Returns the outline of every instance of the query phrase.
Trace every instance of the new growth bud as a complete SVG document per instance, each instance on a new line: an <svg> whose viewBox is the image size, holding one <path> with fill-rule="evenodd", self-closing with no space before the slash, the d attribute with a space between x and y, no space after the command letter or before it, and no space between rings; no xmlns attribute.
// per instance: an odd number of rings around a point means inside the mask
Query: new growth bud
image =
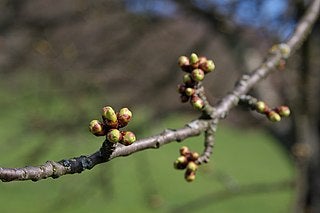
<svg viewBox="0 0 320 213"><path fill-rule="evenodd" d="M267 115L267 117L270 121L275 122L279 122L281 119L280 115L276 112L274 111L270 111Z"/></svg>
<svg viewBox="0 0 320 213"><path fill-rule="evenodd" d="M195 89L191 88L186 88L185 90L185 94L188 96L193 96L195 93Z"/></svg>
<svg viewBox="0 0 320 213"><path fill-rule="evenodd" d="M284 117L288 117L290 114L291 113L289 107L285 106L281 106L277 108L276 107L276 112L279 113L280 116Z"/></svg>
<svg viewBox="0 0 320 213"><path fill-rule="evenodd" d="M184 156L180 156L180 158L179 156L175 162L174 160L174 168L180 170L182 170L186 168L188 164L188 161L186 157Z"/></svg>
<svg viewBox="0 0 320 213"><path fill-rule="evenodd" d="M117 129L112 129L108 131L107 136L108 141L113 142L111 143L115 143L119 142L122 138L122 136L121 132Z"/></svg>
<svg viewBox="0 0 320 213"><path fill-rule="evenodd" d="M123 127L127 125L130 121L132 117L132 112L127 108L122 108L118 114L117 118L119 123L120 127Z"/></svg>
<svg viewBox="0 0 320 213"><path fill-rule="evenodd" d="M185 175L185 179L187 182L191 182L195 180L196 176L195 177L195 172L190 172L186 171Z"/></svg>
<svg viewBox="0 0 320 213"><path fill-rule="evenodd" d="M199 60L198 56L194 53L192 53L190 57L190 64L192 65L196 64Z"/></svg>
<svg viewBox="0 0 320 213"><path fill-rule="evenodd" d="M123 132L122 133L122 141L121 139L120 143L127 146L130 145L136 141L136 137L134 133L130 131L125 131Z"/></svg>
<svg viewBox="0 0 320 213"><path fill-rule="evenodd" d="M194 81L198 82L203 80L205 75L204 76L204 71L200 69L195 69L191 72L191 76Z"/></svg>
<svg viewBox="0 0 320 213"><path fill-rule="evenodd" d="M256 101L255 107L256 111L260 113L264 113L266 111L267 107L265 103L266 102L259 101L257 103Z"/></svg>
<svg viewBox="0 0 320 213"><path fill-rule="evenodd" d="M89 124L89 131L96 136L101 136L105 135L105 130L103 125L104 124L97 120L92 120Z"/></svg>
<svg viewBox="0 0 320 213"><path fill-rule="evenodd" d="M197 96L193 96L191 99L191 103L194 108L198 110L202 110L204 106L204 103L202 99Z"/></svg>
<svg viewBox="0 0 320 213"><path fill-rule="evenodd" d="M200 68L206 73L212 72L215 68L215 65L213 61L211 60L207 60L205 63L201 64L200 63Z"/></svg>
<svg viewBox="0 0 320 213"><path fill-rule="evenodd" d="M108 126L112 128L116 128L118 125L117 115L116 114L112 107L108 106L102 108L102 117L105 122Z"/></svg>
<svg viewBox="0 0 320 213"><path fill-rule="evenodd" d="M187 167L187 171L191 172L195 172L198 168L198 166L195 162L191 161L190 161L187 166L186 169Z"/></svg>
<svg viewBox="0 0 320 213"><path fill-rule="evenodd" d="M179 151L182 156L186 156L191 153L190 152L190 151L188 147L186 146L182 146Z"/></svg>
<svg viewBox="0 0 320 213"><path fill-rule="evenodd" d="M188 57L184 56L180 56L178 60L178 64L180 67L189 66L190 64Z"/></svg>

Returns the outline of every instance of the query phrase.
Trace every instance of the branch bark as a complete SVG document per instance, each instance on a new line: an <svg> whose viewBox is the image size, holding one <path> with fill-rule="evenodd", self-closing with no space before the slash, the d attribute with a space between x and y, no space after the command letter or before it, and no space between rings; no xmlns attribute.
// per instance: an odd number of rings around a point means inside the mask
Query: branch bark
<svg viewBox="0 0 320 213"><path fill-rule="evenodd" d="M207 116L201 117L189 123L183 128L172 130L167 129L160 134L136 141L135 143L129 146L116 145L110 145L106 140L98 151L90 155L77 157L56 162L54 161L48 161L44 164L36 167L32 166L21 168L0 168L0 179L3 181L31 180L36 181L50 177L55 178L68 174L80 173L87 169L91 169L95 166L121 156L125 156L147 149L153 149L175 141L179 142L187 138L198 135L207 131L212 125L216 125L220 119L224 119L232 108L238 105L240 96L244 95L259 82L272 73L276 68L280 60L287 59L292 53L298 49L310 32L314 23L319 15L320 4L320 0L314 0L302 18L297 25L293 34L288 40L283 43L291 50L289 54L285 54L279 49L270 53L264 62L255 70L248 74L244 74L237 83L232 91L228 94L217 104L213 106Z"/></svg>

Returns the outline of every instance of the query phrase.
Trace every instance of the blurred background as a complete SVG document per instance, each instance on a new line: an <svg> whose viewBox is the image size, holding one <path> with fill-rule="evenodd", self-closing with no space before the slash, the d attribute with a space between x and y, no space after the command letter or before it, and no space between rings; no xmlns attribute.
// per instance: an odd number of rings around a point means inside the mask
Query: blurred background
<svg viewBox="0 0 320 213"><path fill-rule="evenodd" d="M256 68L266 55L271 45L285 40L293 31L296 24L310 1L296 0L203 0L98 0L94 1L72 0L32 0L26 1L0 0L0 167L18 167L41 164L48 160L57 160L93 153L99 148L104 139L92 136L87 129L90 120L99 118L101 108L107 104L117 109L128 106L133 112L133 120L127 128L135 132L138 138L156 134L167 128L179 128L198 116L189 104L180 103L176 87L183 77L177 66L177 58L181 55L190 55L193 51L214 60L217 70L206 77L204 84L211 103L216 103L232 88L240 75ZM272 106L287 104L292 108L293 116L276 124L271 124L264 117L240 108L235 109L219 126L214 154L210 163L200 167L195 183L184 182L183 172L173 170L173 162L179 155L178 150L183 144L173 143L158 150L149 150L123 158L119 158L78 175L67 175L56 180L50 179L37 182L0 183L0 200L1 212L73 212L82 213L90 211L135 212L246 212L290 212L308 208L319 198L320 167L319 162L319 103L320 31L318 22L311 36L298 52L289 60L285 71L279 71L255 88L251 93ZM182 142L193 150L201 152L203 148L203 137L199 136Z"/></svg>

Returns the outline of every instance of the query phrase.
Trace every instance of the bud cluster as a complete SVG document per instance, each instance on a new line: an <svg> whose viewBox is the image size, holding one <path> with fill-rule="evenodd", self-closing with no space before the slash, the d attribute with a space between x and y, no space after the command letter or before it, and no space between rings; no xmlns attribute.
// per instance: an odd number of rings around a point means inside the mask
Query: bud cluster
<svg viewBox="0 0 320 213"><path fill-rule="evenodd" d="M133 132L129 131L120 131L119 129L126 126L130 121L132 117L132 113L131 112L128 108L124 108L120 109L120 111L116 113L113 108L109 106L106 106L102 108L102 110L101 117L102 115L102 121L96 120L92 120L89 125L89 131L96 136L106 136L107 140L112 143L116 143L118 142L124 145L129 145L135 142L136 138Z"/></svg>
<svg viewBox="0 0 320 213"><path fill-rule="evenodd" d="M178 84L178 91L181 95L180 97L182 102L186 102L190 101L190 102L194 108L200 110L204 107L204 103L202 99L198 96L197 91L197 87L199 82L203 81L205 75L211 72L215 69L215 65L213 61L209 60L205 57L199 57L193 52L190 57L184 56L180 56L178 60L178 64L181 69L187 73L183 77L183 84Z"/></svg>
<svg viewBox="0 0 320 213"><path fill-rule="evenodd" d="M195 180L195 178L196 172L198 168L198 164L195 162L198 160L199 156L200 155L196 152L191 152L188 147L184 146L180 148L180 155L174 162L174 168L180 170L186 170L185 172L185 176L184 176L186 181L191 182Z"/></svg>
<svg viewBox="0 0 320 213"><path fill-rule="evenodd" d="M271 109L265 102L261 101L257 101L253 106L254 110L255 110L260 113L266 115L269 120L275 122L279 122L281 119L281 117L288 117L290 114L290 110L288 106L281 106Z"/></svg>

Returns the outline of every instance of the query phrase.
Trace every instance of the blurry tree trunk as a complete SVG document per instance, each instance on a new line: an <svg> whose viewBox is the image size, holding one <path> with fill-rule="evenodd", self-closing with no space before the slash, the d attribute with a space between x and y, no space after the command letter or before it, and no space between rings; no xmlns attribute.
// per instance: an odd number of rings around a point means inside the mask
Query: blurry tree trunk
<svg viewBox="0 0 320 213"><path fill-rule="evenodd" d="M292 150L296 160L297 178L297 190L295 212L320 213L320 137L319 132L320 128L319 109L319 94L320 88L319 73L314 66L311 66L311 50L310 45L316 45L318 39L310 37L303 45L300 52L300 61L297 70L297 96L294 103L297 106L294 112L294 120L295 144ZM303 1L299 0L296 3L297 13L298 19L303 15L304 9ZM319 30L314 33L319 34Z"/></svg>

